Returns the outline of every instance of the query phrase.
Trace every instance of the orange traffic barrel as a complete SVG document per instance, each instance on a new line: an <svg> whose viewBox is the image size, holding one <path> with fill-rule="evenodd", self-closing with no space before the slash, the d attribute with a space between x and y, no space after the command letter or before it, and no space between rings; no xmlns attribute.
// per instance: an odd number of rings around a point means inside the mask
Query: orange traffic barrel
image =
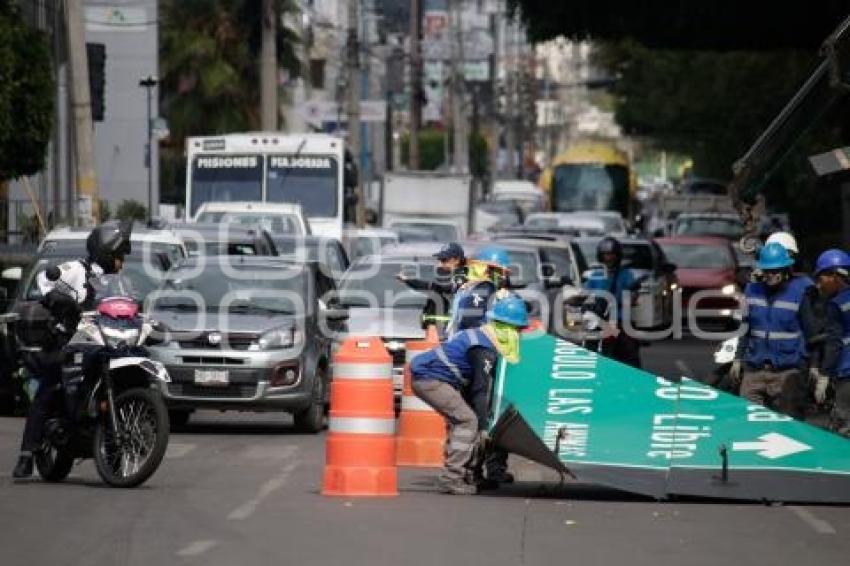
<svg viewBox="0 0 850 566"><path fill-rule="evenodd" d="M435 326L430 326L424 341L407 341L406 352L406 360L404 368L404 386L398 428L396 465L414 467L439 467L443 466L446 437L446 424L444 418L412 391L410 365L416 356L439 345L439 339Z"/></svg>
<svg viewBox="0 0 850 566"><path fill-rule="evenodd" d="M394 396L392 374L392 360L379 337L348 338L335 354L331 387L329 422L326 443L326 459L321 494L334 496L372 496L385 497L398 495L397 484Z"/></svg>

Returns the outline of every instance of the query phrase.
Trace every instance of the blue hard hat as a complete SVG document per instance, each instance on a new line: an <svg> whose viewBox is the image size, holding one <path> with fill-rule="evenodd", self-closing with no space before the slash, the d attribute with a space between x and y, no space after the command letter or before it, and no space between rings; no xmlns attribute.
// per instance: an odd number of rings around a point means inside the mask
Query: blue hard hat
<svg viewBox="0 0 850 566"><path fill-rule="evenodd" d="M505 297L496 299L493 304L490 310L485 314L488 321L497 321L518 327L524 327L528 325L528 313L525 302L522 298L515 294L511 294Z"/></svg>
<svg viewBox="0 0 850 566"><path fill-rule="evenodd" d="M435 253L433 257L440 260L445 260L453 258L457 258L464 261L465 255L463 248L456 242L451 242L443 245L437 253Z"/></svg>
<svg viewBox="0 0 850 566"><path fill-rule="evenodd" d="M815 276L825 271L840 269L850 269L850 255L839 249L830 249L820 254L815 265Z"/></svg>
<svg viewBox="0 0 850 566"><path fill-rule="evenodd" d="M486 246L477 252L474 258L475 260L487 263L492 266L507 271L509 270L510 260L508 252L503 248L496 246Z"/></svg>
<svg viewBox="0 0 850 566"><path fill-rule="evenodd" d="M763 270L776 270L791 267L794 263L787 249L778 243L768 243L760 250L756 264L756 268Z"/></svg>

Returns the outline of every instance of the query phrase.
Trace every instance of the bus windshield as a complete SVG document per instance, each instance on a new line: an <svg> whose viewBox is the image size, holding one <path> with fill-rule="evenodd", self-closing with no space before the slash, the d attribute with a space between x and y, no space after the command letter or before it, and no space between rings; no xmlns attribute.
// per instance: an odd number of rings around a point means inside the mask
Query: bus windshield
<svg viewBox="0 0 850 566"><path fill-rule="evenodd" d="M552 207L554 211L595 210L617 210L626 213L629 199L629 175L627 167L620 165L606 165L599 163L586 163L582 164L564 164L556 166L554 170L552 188Z"/></svg>
<svg viewBox="0 0 850 566"><path fill-rule="evenodd" d="M267 187L267 202L283 202L300 204L306 217L336 217L338 209L338 164L336 159L326 156L299 156L269 155Z"/></svg>
<svg viewBox="0 0 850 566"><path fill-rule="evenodd" d="M205 202L238 201L262 201L262 159L260 155L198 155L193 159L191 176L192 180L191 191L191 216L195 214L199 206Z"/></svg>

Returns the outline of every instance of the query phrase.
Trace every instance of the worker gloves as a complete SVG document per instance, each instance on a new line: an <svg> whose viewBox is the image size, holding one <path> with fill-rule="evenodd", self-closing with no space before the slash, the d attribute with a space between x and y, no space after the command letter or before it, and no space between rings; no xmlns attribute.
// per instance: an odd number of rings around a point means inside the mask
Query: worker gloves
<svg viewBox="0 0 850 566"><path fill-rule="evenodd" d="M742 360L735 359L731 364L728 374L729 379L732 384L736 387L740 386L742 377Z"/></svg>
<svg viewBox="0 0 850 566"><path fill-rule="evenodd" d="M811 382L813 387L814 399L819 404L823 404L826 400L829 383L829 377L820 373L820 371L816 368L811 368L809 372Z"/></svg>

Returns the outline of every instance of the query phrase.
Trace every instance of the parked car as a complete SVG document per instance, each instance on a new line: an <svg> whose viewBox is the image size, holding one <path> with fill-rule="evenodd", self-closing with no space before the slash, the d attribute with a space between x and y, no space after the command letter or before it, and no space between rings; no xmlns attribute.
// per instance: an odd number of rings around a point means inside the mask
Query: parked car
<svg viewBox="0 0 850 566"><path fill-rule="evenodd" d="M182 223L172 225L173 230L184 240L189 256L205 255L209 256L226 255L272 256L277 255L276 247L268 231L257 226L253 227L246 227L233 224Z"/></svg>
<svg viewBox="0 0 850 566"><path fill-rule="evenodd" d="M525 227L541 229L550 229L562 231L580 236L587 236L602 235L606 234L606 222L600 218L592 216L579 216L572 213L554 212L546 212L544 213L535 213L527 216L523 225Z"/></svg>
<svg viewBox="0 0 850 566"><path fill-rule="evenodd" d="M740 239L744 232L744 226L738 214L722 213L682 213L676 218L671 235L676 236L707 236L720 237L732 240Z"/></svg>
<svg viewBox="0 0 850 566"><path fill-rule="evenodd" d="M645 329L660 327L667 327L673 322L673 306L679 285L676 275L676 265L671 263L656 240L628 237L618 239L623 246L624 264L632 270L635 277L642 279L636 303L631 310L632 323L636 328ZM577 238L577 242L588 265L597 264L596 249L600 238Z"/></svg>
<svg viewBox="0 0 850 566"><path fill-rule="evenodd" d="M191 258L171 270L156 293L149 298L149 315L156 321L159 339L149 346L152 356L166 366L172 379L163 394L175 423L186 423L192 410L203 408L226 410L281 411L292 413L298 429L310 432L321 431L329 389L332 336L322 330L322 323L335 331L344 331L347 313L334 302L335 284L315 262L297 263L280 258L240 256L229 262L226 270L220 263Z"/></svg>
<svg viewBox="0 0 850 566"><path fill-rule="evenodd" d="M343 244L348 254L349 260L354 261L364 256L378 254L384 246L394 244L399 242L398 234L392 230L380 228L366 228L364 229L347 229L343 234Z"/></svg>
<svg viewBox="0 0 850 566"><path fill-rule="evenodd" d="M422 340L425 336L423 314L443 314L443 305L438 304L435 298L413 290L395 277L402 272L424 280L431 280L436 276L434 259L427 252L418 257L408 255L388 256L366 256L355 261L343 277L339 287L340 302L349 312L348 331L353 335L377 336L382 339L393 360L393 379L396 393L400 396L403 384L403 369L405 361L406 344L407 340Z"/></svg>
<svg viewBox="0 0 850 566"><path fill-rule="evenodd" d="M279 256L301 261L317 262L325 274L337 281L341 278L350 265L348 255L338 239L318 236L296 236L276 235L273 239Z"/></svg>
<svg viewBox="0 0 850 566"><path fill-rule="evenodd" d="M273 235L311 235L310 226L304 215L301 204L287 203L247 202L206 202L201 204L192 222L199 223L232 223L245 226L251 226L258 225Z"/></svg>
<svg viewBox="0 0 850 566"><path fill-rule="evenodd" d="M731 327L735 325L735 318L740 306L736 295L739 290L736 256L733 247L729 241L723 238L711 237L669 237L656 240L667 256L677 267L676 272L682 291L683 315L687 317L687 309L696 292L709 290L716 292L719 296L705 297L691 306L702 310L698 319L713 319L722 321Z"/></svg>

